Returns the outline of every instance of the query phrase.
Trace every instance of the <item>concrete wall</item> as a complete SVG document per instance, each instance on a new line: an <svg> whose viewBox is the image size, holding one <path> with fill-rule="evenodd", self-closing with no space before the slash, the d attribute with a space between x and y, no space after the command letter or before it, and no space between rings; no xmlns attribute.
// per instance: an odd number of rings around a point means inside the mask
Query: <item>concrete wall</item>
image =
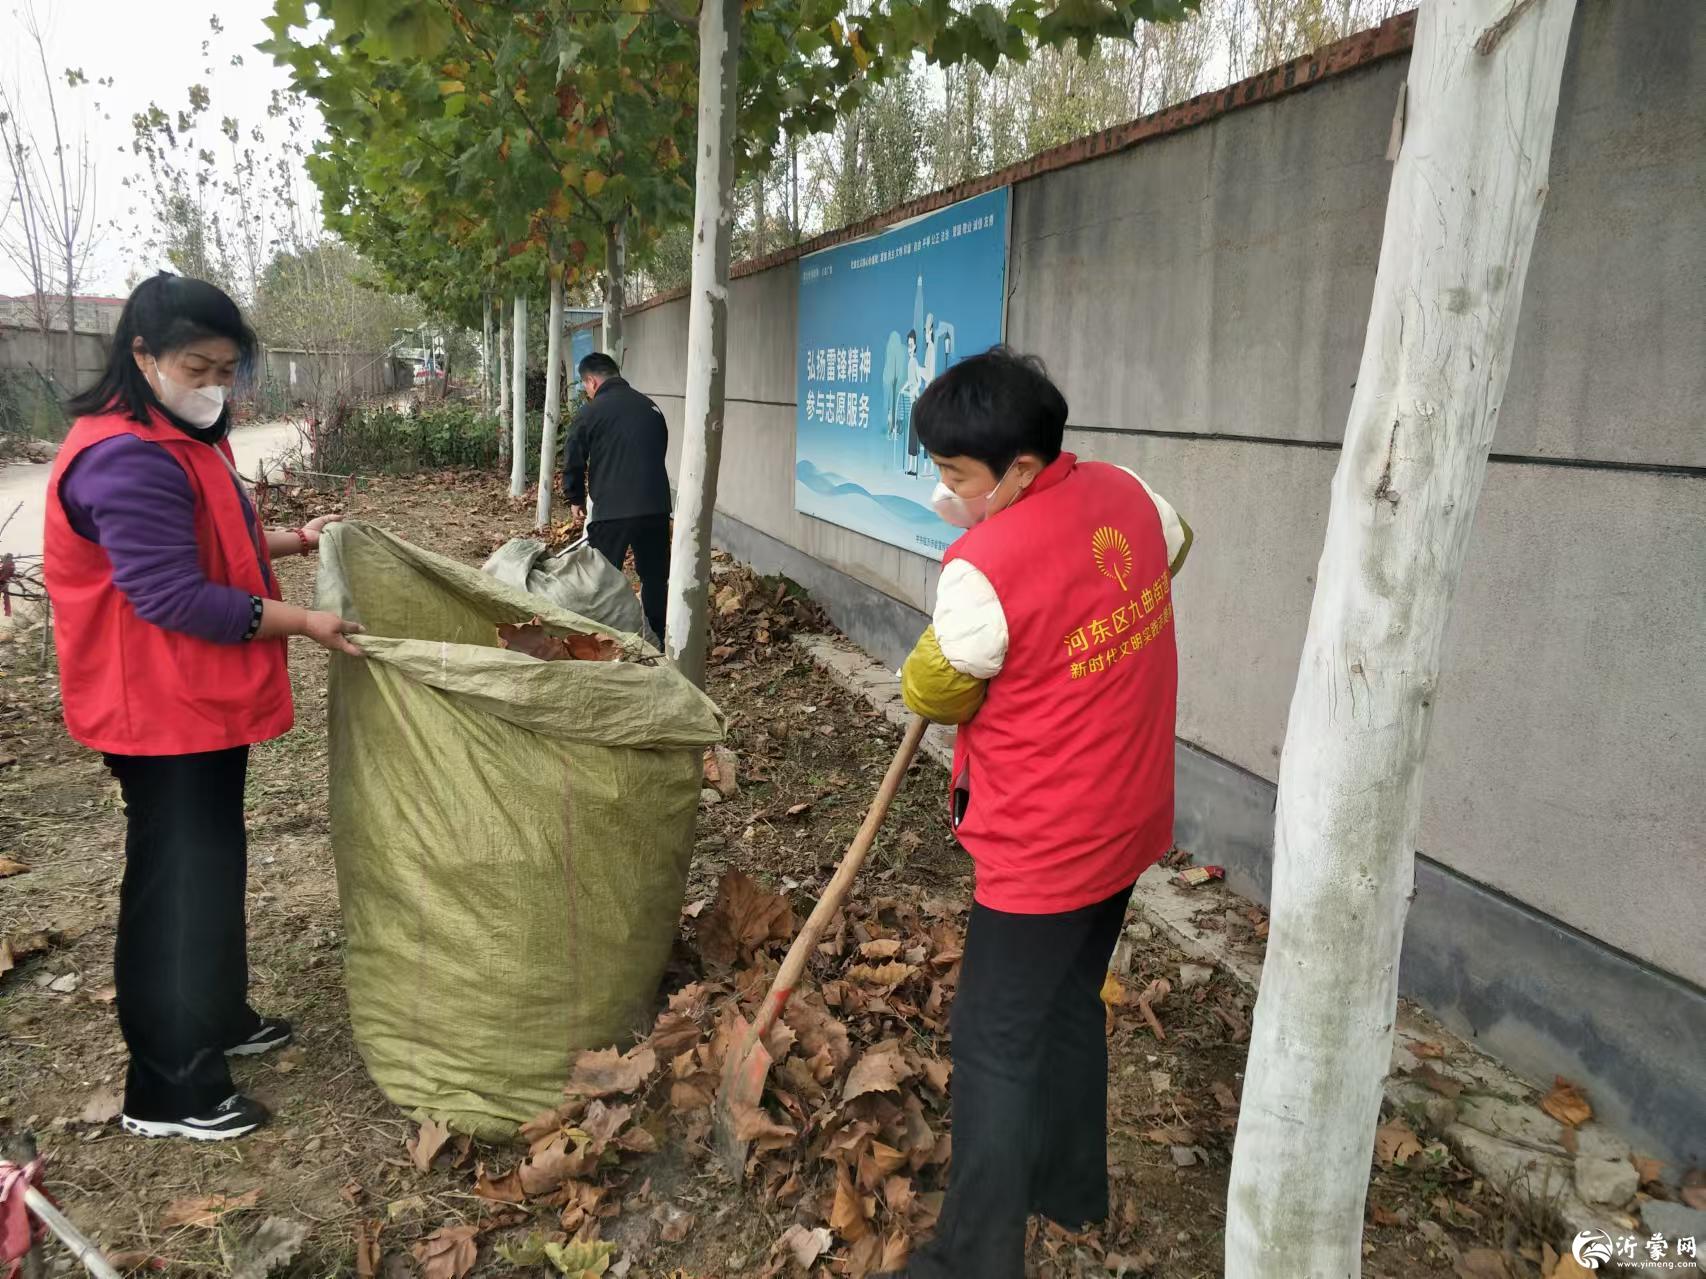
<svg viewBox="0 0 1706 1279"><path fill-rule="evenodd" d="M292 403L306 403L334 394L366 396L407 388L412 385L412 369L404 362L395 360L384 353L320 353L270 348L264 352L264 378Z"/></svg>
<svg viewBox="0 0 1706 1279"><path fill-rule="evenodd" d="M1706 7L1695 0L1583 0L1566 70L1552 166L1507 397L1449 637L1428 771L1420 882L1411 935L1440 943L1405 953L1405 985L1536 1076L1576 1068L1614 1094L1602 1109L1663 1148L1706 1156L1706 957L1699 940L1706 895L1706 589L1706 94ZM1135 466L1193 522L1199 540L1179 586L1181 840L1230 866L1244 891L1265 893L1274 778L1325 525L1328 490L1360 357L1391 170L1383 155L1406 59L1398 56L1334 76L1317 86L1014 186L1008 340L1045 357L1072 405L1069 448ZM934 597L931 562L793 511L795 265L738 278L731 291L730 397L718 529L731 550L802 579L858 641L890 661L902 656ZM679 428L687 304L673 301L630 318L628 372ZM1656 1056L1637 1041L1642 1022L1681 1037Z"/></svg>
<svg viewBox="0 0 1706 1279"><path fill-rule="evenodd" d="M64 360L65 336L63 328L45 338L37 329L0 326L0 370L11 371L33 370L48 378L55 375ZM80 327L76 339L76 376L62 388L68 393L80 391L98 379L105 369L109 350L109 336L84 330Z"/></svg>

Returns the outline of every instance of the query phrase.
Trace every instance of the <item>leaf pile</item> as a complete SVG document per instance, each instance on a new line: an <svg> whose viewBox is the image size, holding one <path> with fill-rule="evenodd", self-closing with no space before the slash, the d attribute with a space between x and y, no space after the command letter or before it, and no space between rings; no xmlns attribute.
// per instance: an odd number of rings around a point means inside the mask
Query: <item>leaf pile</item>
<svg viewBox="0 0 1706 1279"><path fill-rule="evenodd" d="M774 1060L763 1104L736 1118L751 1145L745 1190L794 1222L750 1272L861 1276L904 1265L910 1236L930 1231L941 1209L948 1156L948 1063L925 1048L944 1032L964 944L955 904L878 898L853 904L833 921L782 1016L765 1041ZM600 1233L610 1219L648 1205L652 1188L624 1157L651 1153L673 1135L697 1158L711 1164L711 1118L725 1057L740 1043L741 1020L754 1014L798 925L791 902L733 871L723 878L715 903L690 922L705 974L671 995L648 1036L624 1053L612 1047L579 1055L562 1104L522 1128L527 1154L512 1168L476 1168L474 1194L498 1208L557 1217L551 1228L510 1249L520 1265L541 1260L564 1273L602 1274L611 1254ZM419 1249L417 1259L432 1279L459 1279L475 1261L475 1234L440 1234ZM660 1202L650 1210L664 1243L683 1241L696 1223L680 1207ZM412 1160L430 1165L446 1137L430 1124L410 1144Z"/></svg>
<svg viewBox="0 0 1706 1279"><path fill-rule="evenodd" d="M830 629L826 616L799 585L784 577L761 577L723 552L715 552L712 570L710 620L712 635L711 664L723 664L742 660L745 656L788 641L795 633L815 633Z"/></svg>
<svg viewBox="0 0 1706 1279"><path fill-rule="evenodd" d="M558 551L581 538L585 532L584 522L571 517L555 521L546 527L536 531L535 535L545 542L552 552Z"/></svg>
<svg viewBox="0 0 1706 1279"><path fill-rule="evenodd" d="M501 624L496 628L499 647L547 661L575 660L580 661L618 661L622 655L622 646L611 637L566 630L561 635L552 633L539 617L535 616L529 622Z"/></svg>

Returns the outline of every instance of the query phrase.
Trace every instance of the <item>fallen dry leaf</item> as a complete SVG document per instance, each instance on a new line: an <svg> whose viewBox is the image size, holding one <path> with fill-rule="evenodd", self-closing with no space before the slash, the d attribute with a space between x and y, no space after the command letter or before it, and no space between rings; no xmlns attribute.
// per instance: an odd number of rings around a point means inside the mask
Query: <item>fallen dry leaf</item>
<svg viewBox="0 0 1706 1279"><path fill-rule="evenodd" d="M429 1118L422 1122L415 1135L407 1140L406 1147L411 1160L417 1170L423 1173L429 1171L436 1157L451 1137L450 1129Z"/></svg>
<svg viewBox="0 0 1706 1279"><path fill-rule="evenodd" d="M614 1048L582 1052L576 1059L567 1089L568 1093L588 1098L598 1098L634 1092L648 1080L657 1069L657 1055L651 1046L641 1043L624 1055Z"/></svg>
<svg viewBox="0 0 1706 1279"><path fill-rule="evenodd" d="M898 1092L902 1082L911 1077L913 1072L902 1056L896 1041L886 1041L866 1052L849 1072L843 1092L843 1100L847 1102L871 1092Z"/></svg>
<svg viewBox="0 0 1706 1279"><path fill-rule="evenodd" d="M880 1272L885 1274L901 1272L908 1261L910 1252L910 1244L905 1234L900 1232L890 1234L885 1240L881 1257L877 1264Z"/></svg>
<svg viewBox="0 0 1706 1279"><path fill-rule="evenodd" d="M786 1252L800 1269L809 1271L819 1258L832 1247L833 1236L829 1228L819 1227L811 1229L796 1223L788 1228L773 1246L773 1252L778 1253Z"/></svg>
<svg viewBox="0 0 1706 1279"><path fill-rule="evenodd" d="M1430 1066L1424 1064L1413 1073L1413 1077L1433 1091L1450 1099L1455 1099L1463 1093L1465 1085L1447 1076Z"/></svg>
<svg viewBox="0 0 1706 1279"><path fill-rule="evenodd" d="M443 1226L412 1250L424 1279L461 1279L473 1269L477 1259L477 1243L478 1226L473 1225Z"/></svg>
<svg viewBox="0 0 1706 1279"><path fill-rule="evenodd" d="M28 864L15 860L8 856L0 855L0 878L5 878L28 872L31 868Z"/></svg>
<svg viewBox="0 0 1706 1279"><path fill-rule="evenodd" d="M798 818L808 812L812 806L811 800L790 806L786 811L786 816Z"/></svg>
<svg viewBox="0 0 1706 1279"><path fill-rule="evenodd" d="M710 911L700 916L697 922L696 937L702 954L709 963L727 968L751 957L769 942L789 941L794 933L797 923L786 896L765 891L741 871L730 871L721 878L716 899Z"/></svg>
<svg viewBox="0 0 1706 1279"><path fill-rule="evenodd" d="M898 962L889 962L878 965L859 964L849 967L846 973L847 980L870 986L892 990L912 977L918 970L915 965Z"/></svg>
<svg viewBox="0 0 1706 1279"><path fill-rule="evenodd" d="M380 1239L383 1223L379 1220L369 1220L357 1223L354 1232L355 1236L356 1272L358 1279L377 1279L381 1256Z"/></svg>
<svg viewBox="0 0 1706 1279"><path fill-rule="evenodd" d="M536 616L527 623L498 625L497 630L499 647L547 661L571 660L608 662L619 660L622 651L620 643L606 636L585 634L566 629L561 636L550 634L540 617Z"/></svg>
<svg viewBox="0 0 1706 1279"><path fill-rule="evenodd" d="M685 1240L696 1222L696 1217L673 1205L661 1203L653 1212L653 1219L659 1224L659 1238L666 1243L679 1243Z"/></svg>
<svg viewBox="0 0 1706 1279"><path fill-rule="evenodd" d="M775 1122L761 1106L734 1102L731 1107L736 1139L743 1142L763 1142L767 1140L790 1141L797 1136L795 1130Z"/></svg>
<svg viewBox="0 0 1706 1279"><path fill-rule="evenodd" d="M1134 1254L1118 1253L1107 1253L1103 1263L1109 1272L1118 1279L1129 1274L1135 1276L1147 1273L1157 1264L1154 1254L1145 1249Z"/></svg>
<svg viewBox="0 0 1706 1279"><path fill-rule="evenodd" d="M1542 1109L1554 1119L1568 1127L1578 1127L1592 1118L1593 1114L1591 1106L1579 1087L1558 1075L1553 1090L1541 1102Z"/></svg>
<svg viewBox="0 0 1706 1279"><path fill-rule="evenodd" d="M1684 1176L1680 1190L1680 1196L1683 1202L1693 1209L1706 1211L1706 1170L1694 1169Z"/></svg>
<svg viewBox="0 0 1706 1279"><path fill-rule="evenodd" d="M274 1060L274 1069L281 1074L290 1074L299 1068L306 1059L306 1050L300 1044L287 1049Z"/></svg>
<svg viewBox="0 0 1706 1279"><path fill-rule="evenodd" d="M1640 1185L1645 1186L1663 1183L1663 1164L1660 1160L1631 1154L1631 1161L1637 1172Z"/></svg>
<svg viewBox="0 0 1706 1279"><path fill-rule="evenodd" d="M1171 983L1165 979L1157 979L1150 982L1142 994L1137 998L1137 1007L1158 1040L1166 1040L1165 1032L1154 1011L1154 1006L1162 1002L1171 991Z"/></svg>
<svg viewBox="0 0 1706 1279"><path fill-rule="evenodd" d="M1447 1055L1447 1051L1443 1045L1432 1041L1416 1041L1409 1045L1411 1053L1418 1058L1425 1059L1444 1059Z"/></svg>
<svg viewBox="0 0 1706 1279"><path fill-rule="evenodd" d="M161 1219L161 1229L184 1227L212 1228L226 1215L252 1209L258 1204L262 1188L256 1187L240 1195L218 1195L174 1201L166 1210Z"/></svg>
<svg viewBox="0 0 1706 1279"><path fill-rule="evenodd" d="M474 1194L478 1197L492 1202L518 1204L525 1202L526 1194L517 1171L513 1170L496 1178L490 1177L482 1164L477 1167Z"/></svg>
<svg viewBox="0 0 1706 1279"><path fill-rule="evenodd" d="M118 1085L109 1085L98 1090L92 1094L80 1116L81 1122L93 1125L103 1125L117 1119L122 1112L123 1096L123 1088Z"/></svg>
<svg viewBox="0 0 1706 1279"><path fill-rule="evenodd" d="M833 1205L830 1215L830 1226L832 1230L850 1243L855 1242L870 1233L862 1200L854 1187L845 1166L838 1169Z"/></svg>
<svg viewBox="0 0 1706 1279"><path fill-rule="evenodd" d="M952 1071L952 1062L938 1058L925 1058L920 1063L923 1074L930 1087L940 1094L946 1095Z"/></svg>
<svg viewBox="0 0 1706 1279"><path fill-rule="evenodd" d="M1377 1204L1369 1203L1369 1218L1372 1225L1379 1227L1392 1227L1404 1225L1404 1218L1399 1214L1391 1211Z"/></svg>
<svg viewBox="0 0 1706 1279"><path fill-rule="evenodd" d="M1596 1272L1576 1262L1572 1254L1566 1253L1557 1259L1555 1267L1547 1273L1548 1279L1595 1279Z"/></svg>
<svg viewBox="0 0 1706 1279"><path fill-rule="evenodd" d="M706 784L715 789L725 799L732 799L739 791L738 762L734 751L722 744L706 748L703 760L703 777Z"/></svg>
<svg viewBox="0 0 1706 1279"><path fill-rule="evenodd" d="M1415 1134L1403 1122L1395 1121L1377 1128L1375 1150L1376 1158L1383 1168L1405 1165L1410 1158L1421 1153L1421 1146Z"/></svg>
<svg viewBox="0 0 1706 1279"><path fill-rule="evenodd" d="M265 1279L294 1260L309 1235L309 1225L305 1221L275 1216L265 1219L257 1230L239 1248L230 1268L231 1279Z"/></svg>

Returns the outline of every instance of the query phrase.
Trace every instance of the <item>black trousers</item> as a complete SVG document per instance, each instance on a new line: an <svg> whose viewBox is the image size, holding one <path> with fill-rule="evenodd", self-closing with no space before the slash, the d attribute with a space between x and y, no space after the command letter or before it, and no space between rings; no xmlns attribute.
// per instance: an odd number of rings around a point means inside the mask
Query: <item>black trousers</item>
<svg viewBox="0 0 1706 1279"><path fill-rule="evenodd" d="M245 908L246 854L244 803L248 747L213 752L167 756L106 756L106 764L120 783L128 820L115 959L116 1003L121 1030L130 1053L124 1110L137 1119L173 1119L201 1113L221 1103L235 1091L224 1052L258 1029L259 1018L248 1005Z"/></svg>
<svg viewBox="0 0 1706 1279"><path fill-rule="evenodd" d="M593 521L586 530L589 542L620 570L631 547L641 581L641 602L646 621L661 646L663 638L667 606L667 589L670 567L670 514L653 515Z"/></svg>
<svg viewBox="0 0 1706 1279"><path fill-rule="evenodd" d="M947 1195L934 1239L913 1256L909 1273L921 1279L1023 1279L1026 1220L1033 1211L1073 1230L1107 1216L1107 1051L1101 990L1131 892L1129 886L1098 904L1062 914L1020 915L974 906L952 1013L952 1154Z"/></svg>

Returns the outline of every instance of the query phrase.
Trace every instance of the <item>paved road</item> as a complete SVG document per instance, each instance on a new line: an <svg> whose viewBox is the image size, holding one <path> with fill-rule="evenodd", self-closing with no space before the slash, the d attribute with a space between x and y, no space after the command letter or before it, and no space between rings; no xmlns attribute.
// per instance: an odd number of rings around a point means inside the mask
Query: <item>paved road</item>
<svg viewBox="0 0 1706 1279"><path fill-rule="evenodd" d="M41 554L45 511L45 493L50 463L8 465L0 468L0 523L17 510L0 535L0 551L23 556ZM289 420L244 425L236 429L231 438L238 469L244 476L253 478L260 463L274 461L298 440L298 424Z"/></svg>

